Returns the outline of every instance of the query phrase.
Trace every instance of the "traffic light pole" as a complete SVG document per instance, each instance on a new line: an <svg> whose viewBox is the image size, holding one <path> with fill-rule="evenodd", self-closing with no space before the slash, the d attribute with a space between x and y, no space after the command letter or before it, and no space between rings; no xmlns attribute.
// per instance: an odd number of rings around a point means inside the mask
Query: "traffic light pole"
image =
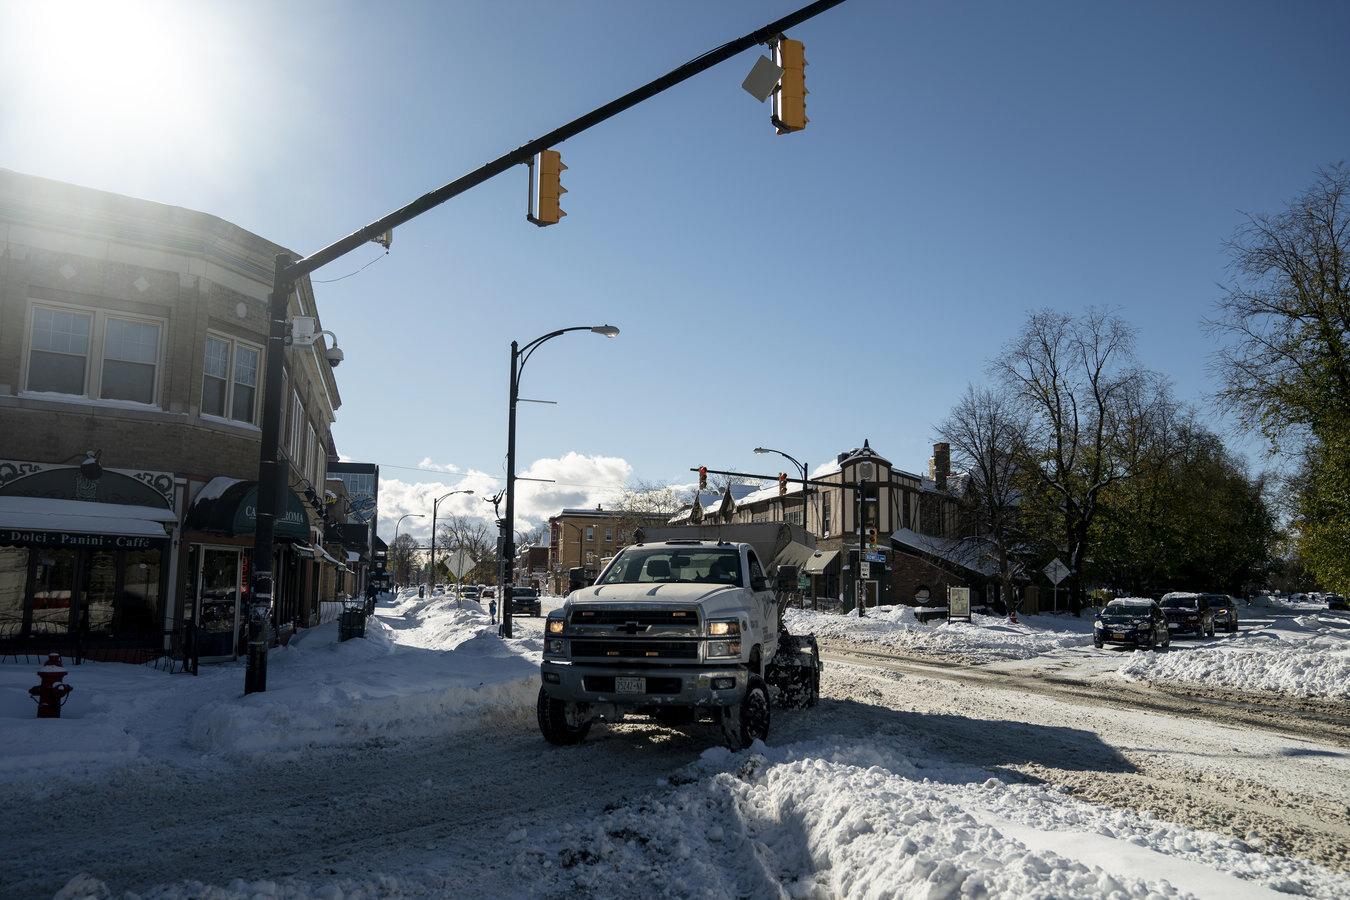
<svg viewBox="0 0 1350 900"><path fill-rule="evenodd" d="M371 241L381 240L395 228L518 165L525 164L539 152L557 145L675 86L841 4L845 0L820 0L699 56L644 85L506 153L455 180L432 191L306 257L290 260L289 255L276 256L273 288L269 304L269 334L264 375L264 406L261 439L253 568L248 660L245 679L245 693L266 690L266 618L270 613L274 590L273 561L275 519L285 485L279 469L278 446L281 413L285 331L290 296L299 280Z"/></svg>

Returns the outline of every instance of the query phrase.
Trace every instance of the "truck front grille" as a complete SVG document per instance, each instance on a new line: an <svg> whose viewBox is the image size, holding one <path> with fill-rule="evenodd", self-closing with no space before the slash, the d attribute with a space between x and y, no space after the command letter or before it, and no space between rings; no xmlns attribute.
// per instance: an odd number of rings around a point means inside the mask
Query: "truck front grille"
<svg viewBox="0 0 1350 900"><path fill-rule="evenodd" d="M574 639L571 643L571 653L574 658L585 657L607 659L698 659L698 641L672 641L648 639L626 640L600 639Z"/></svg>
<svg viewBox="0 0 1350 900"><path fill-rule="evenodd" d="M699 616L695 610L644 609L599 609L582 607L574 610L571 617L572 624L579 625L623 626L632 623L641 628L657 626L677 626L684 625L697 628Z"/></svg>

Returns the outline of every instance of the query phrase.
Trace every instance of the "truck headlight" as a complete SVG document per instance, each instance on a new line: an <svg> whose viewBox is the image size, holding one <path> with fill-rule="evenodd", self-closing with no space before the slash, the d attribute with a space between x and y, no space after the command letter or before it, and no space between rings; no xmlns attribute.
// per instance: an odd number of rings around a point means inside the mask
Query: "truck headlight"
<svg viewBox="0 0 1350 900"><path fill-rule="evenodd" d="M565 622L561 619L550 619L547 623L547 632L550 634L563 634L565 627Z"/></svg>
<svg viewBox="0 0 1350 900"><path fill-rule="evenodd" d="M564 653L564 641L560 639L551 639L547 642L549 654L560 655Z"/></svg>
<svg viewBox="0 0 1350 900"><path fill-rule="evenodd" d="M739 640L733 641L717 640L707 642L706 653L708 658L726 658L739 657L741 650L741 644Z"/></svg>
<svg viewBox="0 0 1350 900"><path fill-rule="evenodd" d="M733 619L729 620L721 620L711 621L708 626L708 634L712 636L735 636L740 634L740 624L738 620Z"/></svg>

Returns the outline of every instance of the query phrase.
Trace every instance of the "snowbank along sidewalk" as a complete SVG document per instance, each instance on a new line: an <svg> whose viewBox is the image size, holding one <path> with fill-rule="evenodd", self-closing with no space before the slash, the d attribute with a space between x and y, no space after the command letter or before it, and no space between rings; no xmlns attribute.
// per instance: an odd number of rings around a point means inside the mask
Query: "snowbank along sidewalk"
<svg viewBox="0 0 1350 900"><path fill-rule="evenodd" d="M1242 841L1157 820L1148 815L1078 801L1051 787L991 779L988 771L934 758L909 758L901 749L880 742L844 743L826 740L770 748L759 743L745 754L710 748L699 762L670 778L673 789L612 810L598 821L563 825L560 833L519 833L525 851L516 872L537 879L530 892L545 895L819 897L1163 897L1174 896L1273 897L1279 892L1320 896L1345 895L1350 881L1315 864L1257 853Z"/></svg>
<svg viewBox="0 0 1350 900"><path fill-rule="evenodd" d="M0 664L0 780L39 778L52 771L72 776L110 766L154 761L189 766L236 754L262 754L432 736L479 725L485 715L522 715L532 707L536 690L539 639L502 640L479 606L442 597L418 601L414 596L388 599L368 622L365 638L338 643L336 622L307 630L270 654L267 692L243 696L243 664L203 665L199 677L116 663L68 665L73 692L60 720L37 720L26 689L37 682L33 663Z"/></svg>
<svg viewBox="0 0 1350 900"><path fill-rule="evenodd" d="M1092 619L1088 614L1078 620L1067 616L1028 616L1015 625L1000 617L973 615L971 623L942 621L926 624L918 622L913 608L906 606L884 606L869 610L861 619L856 610L846 615L791 609L785 612L786 625L792 633L814 633L822 640L874 646L932 656L958 656L972 663L986 663L1001 660L1027 659L1063 648L1091 645Z"/></svg>
<svg viewBox="0 0 1350 900"><path fill-rule="evenodd" d="M1125 679L1149 682L1182 682L1241 691L1260 691L1313 699L1350 700L1350 616L1324 612L1277 619L1267 626L1242 631L1239 635L1202 646L1179 650L1176 644L1167 652L1135 651L1118 671Z"/></svg>

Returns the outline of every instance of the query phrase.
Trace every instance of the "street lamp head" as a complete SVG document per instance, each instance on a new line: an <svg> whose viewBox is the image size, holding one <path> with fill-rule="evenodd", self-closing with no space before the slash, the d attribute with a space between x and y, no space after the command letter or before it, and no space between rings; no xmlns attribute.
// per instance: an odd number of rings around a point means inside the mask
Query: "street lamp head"
<svg viewBox="0 0 1350 900"><path fill-rule="evenodd" d="M762 454L767 453L771 451L763 447L756 447L753 452L757 454Z"/></svg>
<svg viewBox="0 0 1350 900"><path fill-rule="evenodd" d="M611 325L601 325L599 326L592 326L590 330L595 333L602 335L608 338L612 339L618 336L620 332L619 328Z"/></svg>
<svg viewBox="0 0 1350 900"><path fill-rule="evenodd" d="M470 489L466 490L462 492L469 495L474 495L474 490Z"/></svg>

